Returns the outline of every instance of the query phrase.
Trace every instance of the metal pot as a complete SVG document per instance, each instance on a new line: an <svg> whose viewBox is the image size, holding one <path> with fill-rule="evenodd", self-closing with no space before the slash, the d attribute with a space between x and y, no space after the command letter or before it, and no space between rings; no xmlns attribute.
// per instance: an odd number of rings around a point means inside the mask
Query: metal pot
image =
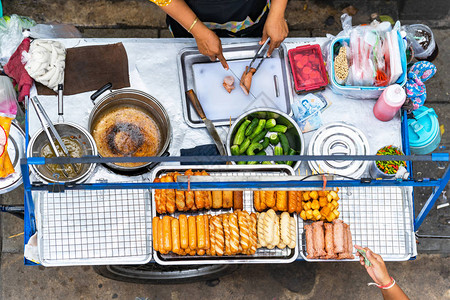
<svg viewBox="0 0 450 300"><path fill-rule="evenodd" d="M297 124L290 116L285 113L275 109L267 108L260 108L256 109L253 109L246 112L237 118L230 128L227 137L226 148L228 155L232 155L231 152L232 141L234 138L235 134L242 123L249 117L255 117L268 119L273 118L276 120L277 124L281 124L287 126L287 130L285 134L289 141L290 147L295 150L301 155L304 155L305 149L306 148L304 138L302 132ZM295 171L300 165L302 161L298 161L292 166ZM271 155L273 153L267 153ZM273 148L271 145L269 147Z"/></svg>
<svg viewBox="0 0 450 300"><path fill-rule="evenodd" d="M140 108L154 120L159 128L161 139L160 147L156 155L157 156L168 156L169 154L168 150L172 136L172 131L169 117L166 111L159 101L150 95L141 91L132 89L124 89L111 92L95 103L95 99L107 90L112 88L112 84L107 84L92 95L91 99L95 105L91 112L89 119L89 132L93 134L93 128L99 118L112 109L122 106L132 106ZM135 174L135 173L149 170L156 166L158 163L149 162L138 166L123 166L112 163L106 163L107 166L115 171L127 174Z"/></svg>
<svg viewBox="0 0 450 300"><path fill-rule="evenodd" d="M68 123L58 123L54 124L55 128L62 138L69 136L75 137L82 149L83 156L97 156L97 148L94 140L87 130L77 124L66 122ZM95 163L88 163L86 164L82 164L81 169L75 177L68 178L55 176L45 165L31 165L31 171L39 178L47 182L62 182L79 183L85 181L92 173L96 165ZM40 157L42 148L49 143L48 138L43 129L40 129L32 138L29 143L27 151L27 157Z"/></svg>

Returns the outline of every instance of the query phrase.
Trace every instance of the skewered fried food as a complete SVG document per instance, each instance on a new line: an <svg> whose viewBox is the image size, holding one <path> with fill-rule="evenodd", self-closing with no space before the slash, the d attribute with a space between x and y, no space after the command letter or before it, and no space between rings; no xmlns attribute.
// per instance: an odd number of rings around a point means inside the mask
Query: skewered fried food
<svg viewBox="0 0 450 300"><path fill-rule="evenodd" d="M233 209L236 210L242 210L243 208L243 191L234 191L233 194Z"/></svg>

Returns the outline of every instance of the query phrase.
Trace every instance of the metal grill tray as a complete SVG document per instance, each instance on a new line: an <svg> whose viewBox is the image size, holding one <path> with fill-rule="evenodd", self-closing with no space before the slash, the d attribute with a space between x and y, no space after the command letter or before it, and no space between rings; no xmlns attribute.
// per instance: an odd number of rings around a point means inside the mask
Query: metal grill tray
<svg viewBox="0 0 450 300"><path fill-rule="evenodd" d="M271 250L265 248L261 248L257 250L256 254L252 255L216 256L181 256L171 253L164 255L154 250L153 257L156 262L162 265L189 265L212 264L227 264L250 263L289 263L295 261L298 256L299 242L297 238L296 244L297 246L293 249L286 248L282 249L275 248ZM154 169L152 176L152 180L167 173L177 171L181 173L189 169L196 170L205 170L212 176L229 176L250 175L259 176L271 174L272 175L285 176L294 175L293 169L287 166L280 166L276 165L272 166L258 165L254 166L236 165L216 165L212 166L202 165L194 166L161 166ZM253 206L253 190L250 186L248 189L244 190L243 203L244 210L250 213L256 212ZM192 215L207 214L216 215L234 211L231 209L216 209L212 210L207 210L192 212L177 212L170 215L177 217L181 214ZM152 210L153 216L161 216L156 213L155 205L152 205ZM293 216L298 224L297 215ZM152 191L152 199L154 195Z"/></svg>
<svg viewBox="0 0 450 300"><path fill-rule="evenodd" d="M67 190L63 192L38 192L37 205L38 250L42 265L47 266L90 265L115 264L144 264L149 262L152 257L151 230L151 210L150 191L145 189L135 190L119 189L113 190Z"/></svg>
<svg viewBox="0 0 450 300"><path fill-rule="evenodd" d="M413 209L411 187L345 187L340 189L339 194L340 199L339 202L340 219L350 226L353 245L358 245L369 248L382 256L385 261L407 261L413 254L414 245L415 241L413 229ZM299 239L301 242L300 256L307 261L314 262L359 261L359 259L356 255L356 249L352 249L356 259L339 260L329 259L307 259L307 254L303 220L299 219Z"/></svg>

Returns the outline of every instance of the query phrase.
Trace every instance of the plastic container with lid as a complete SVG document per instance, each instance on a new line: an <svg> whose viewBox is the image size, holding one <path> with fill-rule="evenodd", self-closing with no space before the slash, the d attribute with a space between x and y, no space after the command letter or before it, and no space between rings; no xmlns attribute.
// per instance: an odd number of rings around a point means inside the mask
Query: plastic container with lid
<svg viewBox="0 0 450 300"><path fill-rule="evenodd" d="M441 140L441 133L437 116L434 109L423 106L413 112L414 118L408 120L409 141L411 152L414 154L426 154L430 153L435 150L438 146Z"/></svg>
<svg viewBox="0 0 450 300"><path fill-rule="evenodd" d="M328 84L328 80L320 46L317 44L301 46L289 50L288 53L290 63L294 81L295 91L298 93L315 90L322 89Z"/></svg>
<svg viewBox="0 0 450 300"><path fill-rule="evenodd" d="M406 94L404 90L401 86L397 84L393 84L385 89L379 98L374 106L373 111L376 118L382 121L388 121L392 120L399 110L403 104L406 99Z"/></svg>

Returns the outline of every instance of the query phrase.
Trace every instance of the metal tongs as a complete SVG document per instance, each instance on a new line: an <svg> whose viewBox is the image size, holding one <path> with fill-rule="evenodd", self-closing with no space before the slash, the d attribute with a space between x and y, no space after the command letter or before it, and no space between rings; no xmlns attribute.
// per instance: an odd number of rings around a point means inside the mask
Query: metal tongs
<svg viewBox="0 0 450 300"><path fill-rule="evenodd" d="M69 156L69 152L56 129L53 124L51 120L48 116L42 105L36 96L35 96L30 99L30 101L35 109L37 115L42 127L46 134L52 148L55 153L56 157L61 157L61 156L51 135L50 132L51 131L56 140L59 144L63 152L64 156ZM62 164L61 165L61 169L63 174L68 178L70 177ZM74 164L72 165L76 173L77 170Z"/></svg>
<svg viewBox="0 0 450 300"><path fill-rule="evenodd" d="M261 58L261 59L255 69L255 73L259 68L260 66L267 56L268 48L266 51L265 49L269 42L270 42L270 37L268 37L264 44L260 46L255 55L251 61L248 67L248 69L249 71L252 67L257 58ZM265 54L263 55L261 54L265 51Z"/></svg>

